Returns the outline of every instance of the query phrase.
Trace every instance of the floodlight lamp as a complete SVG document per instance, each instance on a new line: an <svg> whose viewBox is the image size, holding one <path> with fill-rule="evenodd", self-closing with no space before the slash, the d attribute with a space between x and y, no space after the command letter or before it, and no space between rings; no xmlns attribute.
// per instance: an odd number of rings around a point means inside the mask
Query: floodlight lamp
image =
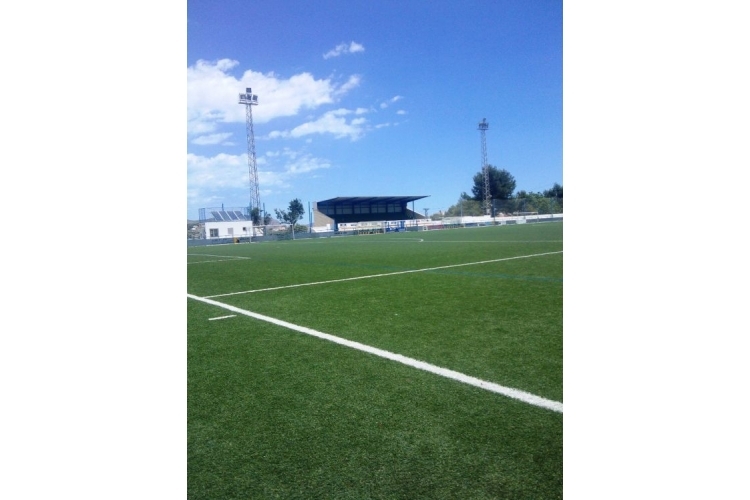
<svg viewBox="0 0 750 500"><path fill-rule="evenodd" d="M240 104L249 105L257 105L258 103L258 96L253 94L246 93L244 94L239 94L239 102Z"/></svg>

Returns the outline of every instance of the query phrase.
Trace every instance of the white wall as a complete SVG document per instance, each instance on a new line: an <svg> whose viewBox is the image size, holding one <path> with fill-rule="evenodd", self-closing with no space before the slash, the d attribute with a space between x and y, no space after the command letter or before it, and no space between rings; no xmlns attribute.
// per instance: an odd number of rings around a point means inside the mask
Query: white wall
<svg viewBox="0 0 750 500"><path fill-rule="evenodd" d="M455 224L476 224L480 225L501 224L507 224L510 220L517 224L522 224L528 221L543 221L546 219L563 218L563 213L558 214L549 214L518 216L495 217L494 219L489 215L481 216L447 217L442 220L434 221L427 219L412 219L403 221L406 227L412 227L416 225L420 227L425 227ZM343 231L374 228L382 228L386 226L387 222L383 221L377 221L373 222L347 223L339 223L339 230ZM313 228L313 232L331 231L330 225L326 227L318 226ZM399 221L387 221L395 225Z"/></svg>
<svg viewBox="0 0 750 500"><path fill-rule="evenodd" d="M218 238L243 237L249 237L253 235L252 226L252 221L239 220L237 221L217 221L212 222L206 221L205 226L206 238L211 239L211 229L218 229ZM234 234L229 234L231 228L233 233Z"/></svg>

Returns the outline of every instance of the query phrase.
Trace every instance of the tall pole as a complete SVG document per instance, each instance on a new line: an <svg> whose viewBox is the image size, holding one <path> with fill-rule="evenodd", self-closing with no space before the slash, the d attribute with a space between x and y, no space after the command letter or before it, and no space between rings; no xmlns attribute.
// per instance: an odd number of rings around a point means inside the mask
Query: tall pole
<svg viewBox="0 0 750 500"><path fill-rule="evenodd" d="M487 156L486 137L486 131L489 125L486 121L486 118L483 118L482 122L479 123L478 130L480 130L481 142L482 166L484 181L484 206L485 214L489 216L491 209L491 195L490 191L489 168Z"/></svg>
<svg viewBox="0 0 750 500"><path fill-rule="evenodd" d="M260 217L261 206L260 202L258 178L252 114L252 106L258 104L258 96L252 93L251 88L246 88L246 93L239 95L239 103L246 106L246 119L247 139L248 161L250 188L250 194L251 206L257 209Z"/></svg>

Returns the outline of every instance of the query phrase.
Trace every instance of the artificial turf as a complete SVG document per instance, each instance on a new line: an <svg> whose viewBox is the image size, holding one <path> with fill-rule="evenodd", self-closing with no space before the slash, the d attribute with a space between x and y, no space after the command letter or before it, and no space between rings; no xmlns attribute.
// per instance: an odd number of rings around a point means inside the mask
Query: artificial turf
<svg viewBox="0 0 750 500"><path fill-rule="evenodd" d="M225 309L188 299L188 492L190 498L562 498L562 415L245 316L209 321L229 313ZM189 294L207 296L438 267L428 271L216 297L221 302L401 354L562 402L562 223L543 224L208 247L188 249L188 289ZM548 255L478 264L473 263L543 253Z"/></svg>

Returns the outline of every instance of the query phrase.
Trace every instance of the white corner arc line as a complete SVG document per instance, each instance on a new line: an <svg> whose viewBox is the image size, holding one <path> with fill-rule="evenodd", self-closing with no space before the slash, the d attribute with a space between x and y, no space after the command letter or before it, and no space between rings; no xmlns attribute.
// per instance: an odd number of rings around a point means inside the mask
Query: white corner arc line
<svg viewBox="0 0 750 500"><path fill-rule="evenodd" d="M371 275L360 276L338 279L316 282L305 283L275 287L251 290L206 296L205 298L213 298L277 290L333 283L398 275L412 273L422 272L459 267L505 261L519 259L536 257L563 253L563 251L555 251L536 254L518 256L466 263L426 268L401 271Z"/></svg>
<svg viewBox="0 0 750 500"><path fill-rule="evenodd" d="M470 376L454 371L401 355L322 332L250 311L209 299L188 294L188 298L226 309L230 311L280 326L289 329L361 351L451 379L521 401L531 405L551 410L563 414L563 403L551 400L523 391L507 387Z"/></svg>

